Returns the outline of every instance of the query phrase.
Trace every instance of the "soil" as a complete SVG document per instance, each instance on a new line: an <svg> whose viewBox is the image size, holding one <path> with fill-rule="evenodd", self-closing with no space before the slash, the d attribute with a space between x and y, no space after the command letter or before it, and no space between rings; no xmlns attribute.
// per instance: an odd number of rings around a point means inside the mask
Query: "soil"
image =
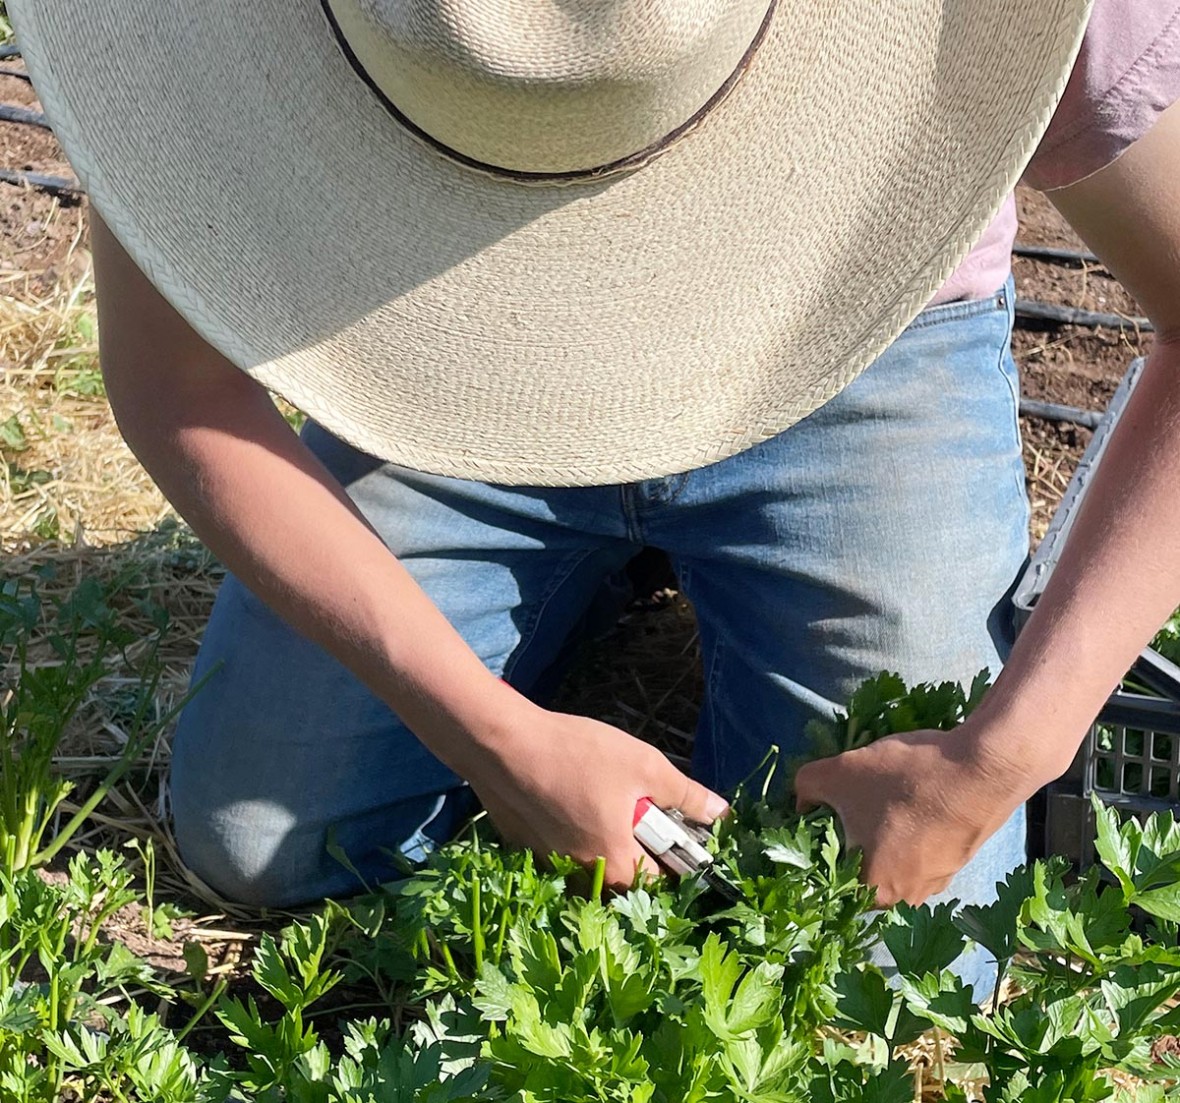
<svg viewBox="0 0 1180 1103"><path fill-rule="evenodd" d="M1104 410L1131 360L1150 351L1150 336L1130 329L1114 330L1040 324L1025 320L1019 324L1012 345L1020 370L1024 397L1090 410ZM1016 256L1012 264L1019 298L1135 317L1143 313L1132 298L1104 267L1093 263L1071 266ZM1058 465L1059 473L1068 477L1090 437L1089 431L1072 425L1026 417L1023 421L1026 461L1032 478L1040 453ZM1085 248L1063 218L1042 194L1023 188L1018 193L1021 243L1079 250ZM1049 513L1044 510L1034 520L1034 538L1041 536ZM1038 487L1030 486L1035 503Z"/></svg>
<svg viewBox="0 0 1180 1103"><path fill-rule="evenodd" d="M156 971L167 977L175 978L188 974L190 970L184 956L184 947L187 942L201 939L201 928L189 917L176 918L171 923L171 936L149 931L146 916L141 906L132 904L119 909L104 922L102 933L107 939L121 942L137 956L151 964ZM68 856L63 855L49 867L38 870L38 874L44 881L62 886L68 882ZM234 950L240 955L241 944L221 940L216 949L218 954L207 954L209 969L225 964L227 954ZM158 896L154 903L160 905L161 901Z"/></svg>
<svg viewBox="0 0 1180 1103"><path fill-rule="evenodd" d="M1130 330L1089 329L1085 327L1044 324L1022 319L1014 336L1013 349L1021 368L1023 394L1027 397L1088 409L1102 409L1111 397L1130 360L1146 353L1150 336ZM1012 263L1019 298L1132 317L1142 314L1135 301L1104 267L1093 263L1071 266L1016 256ZM1024 190L1020 193L1021 242L1080 250L1085 248L1042 194Z"/></svg>
<svg viewBox="0 0 1180 1103"><path fill-rule="evenodd" d="M86 250L76 246L85 244L84 200L60 198L29 187L0 183L0 293L10 294L14 278L29 279L26 296L43 297L65 276L78 277L87 265ZM74 174L51 131L30 125L0 122L0 169L38 173L74 179ZM0 102L38 111L42 110L28 82L15 77L0 75ZM6 61L3 67L20 69L19 58Z"/></svg>

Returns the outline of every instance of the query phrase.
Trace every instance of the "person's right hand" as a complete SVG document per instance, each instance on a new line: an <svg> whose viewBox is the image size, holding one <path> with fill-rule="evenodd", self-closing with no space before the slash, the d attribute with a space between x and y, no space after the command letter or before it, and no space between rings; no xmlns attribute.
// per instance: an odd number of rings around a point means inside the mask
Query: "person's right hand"
<svg viewBox="0 0 1180 1103"><path fill-rule="evenodd" d="M464 773L497 827L508 840L530 848L544 859L554 852L570 856L589 867L601 856L606 859L606 884L622 889L632 885L637 867L652 875L658 866L635 839L632 824L637 801L648 796L661 808L679 808L688 819L710 824L729 810L725 800L676 769L659 750L609 725L592 719L537 708L520 727L498 744L495 753L485 750Z"/></svg>

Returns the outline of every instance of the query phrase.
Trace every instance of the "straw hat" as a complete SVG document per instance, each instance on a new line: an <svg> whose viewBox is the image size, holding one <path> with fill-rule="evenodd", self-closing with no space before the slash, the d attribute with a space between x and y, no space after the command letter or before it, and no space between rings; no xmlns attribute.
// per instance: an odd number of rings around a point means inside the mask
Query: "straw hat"
<svg viewBox="0 0 1180 1103"><path fill-rule="evenodd" d="M1058 102L1088 18L1086 0L312 0L8 0L40 99L95 206L136 262L204 338L240 367L361 449L411 468L505 483L567 485L628 481L695 468L731 455L792 425L842 389L895 338L963 258L1013 187Z"/></svg>

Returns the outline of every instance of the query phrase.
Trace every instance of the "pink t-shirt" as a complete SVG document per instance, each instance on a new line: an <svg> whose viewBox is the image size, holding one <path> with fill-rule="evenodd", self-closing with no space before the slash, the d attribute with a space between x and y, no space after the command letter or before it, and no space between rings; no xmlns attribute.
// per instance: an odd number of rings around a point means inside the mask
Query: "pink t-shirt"
<svg viewBox="0 0 1180 1103"><path fill-rule="evenodd" d="M1023 182L1044 191L1072 184L1109 164L1148 131L1161 113L1180 98L1180 3L1170 0L1096 0L1084 43L1062 100L1038 149L1024 173ZM1007 277L1017 228L1015 200L1012 196L969 255L933 299L931 304L991 296Z"/></svg>

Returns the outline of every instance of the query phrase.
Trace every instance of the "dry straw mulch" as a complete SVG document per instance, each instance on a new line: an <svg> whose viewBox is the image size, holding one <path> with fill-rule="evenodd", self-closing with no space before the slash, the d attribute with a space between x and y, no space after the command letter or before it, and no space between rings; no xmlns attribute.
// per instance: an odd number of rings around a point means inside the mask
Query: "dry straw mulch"
<svg viewBox="0 0 1180 1103"><path fill-rule="evenodd" d="M80 278L57 284L46 295L35 292L30 275L10 275L0 283L0 459L0 551L11 554L48 540L67 546L99 546L115 544L155 529L172 511L121 439L103 395L98 367L92 280L88 265Z"/></svg>

